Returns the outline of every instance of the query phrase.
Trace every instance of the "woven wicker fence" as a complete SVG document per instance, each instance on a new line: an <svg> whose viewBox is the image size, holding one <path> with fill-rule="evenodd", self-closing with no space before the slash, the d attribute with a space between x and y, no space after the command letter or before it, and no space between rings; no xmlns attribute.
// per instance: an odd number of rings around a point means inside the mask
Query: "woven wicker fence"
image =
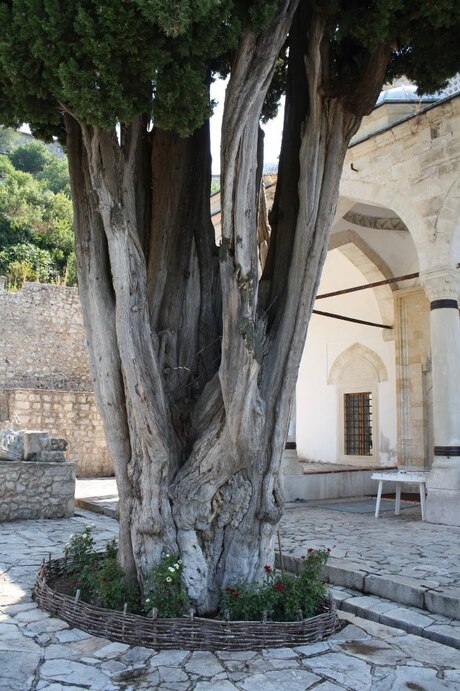
<svg viewBox="0 0 460 691"><path fill-rule="evenodd" d="M193 615L170 619L155 619L144 616L110 610L94 606L57 592L48 584L63 574L64 558L43 562L36 579L33 596L40 608L76 627L95 635L115 641L157 649L220 650L250 650L300 645L321 641L334 633L338 626L337 612L332 598L323 603L322 612L314 617L295 622L269 622L227 621L197 617Z"/></svg>

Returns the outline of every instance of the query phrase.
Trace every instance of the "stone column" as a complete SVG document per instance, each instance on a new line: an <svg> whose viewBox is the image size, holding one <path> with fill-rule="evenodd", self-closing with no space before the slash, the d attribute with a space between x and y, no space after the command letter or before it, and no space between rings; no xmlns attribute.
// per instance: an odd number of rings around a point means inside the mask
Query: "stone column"
<svg viewBox="0 0 460 691"><path fill-rule="evenodd" d="M430 303L430 317L433 393L433 413L434 461L426 483L428 491L426 513L427 521L431 522L460 526L460 319L458 305L458 299L460 292L460 272L448 268L442 271L430 272L420 276Z"/></svg>
<svg viewBox="0 0 460 691"><path fill-rule="evenodd" d="M295 397L292 406L288 434L285 449L283 453L282 466L284 475L303 475L303 466L299 463L296 444L296 402Z"/></svg>

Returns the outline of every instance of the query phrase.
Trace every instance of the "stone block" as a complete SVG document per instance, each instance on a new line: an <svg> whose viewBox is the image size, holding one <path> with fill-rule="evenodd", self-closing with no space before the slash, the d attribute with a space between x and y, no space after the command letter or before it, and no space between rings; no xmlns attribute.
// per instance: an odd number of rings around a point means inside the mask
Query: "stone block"
<svg viewBox="0 0 460 691"><path fill-rule="evenodd" d="M380 622L385 625L402 628L411 634L422 636L425 629L433 623L433 620L424 614L405 608L394 608L380 615Z"/></svg>
<svg viewBox="0 0 460 691"><path fill-rule="evenodd" d="M297 574L301 573L302 567L302 561L298 558L286 555L283 555L283 562L285 570L290 573ZM280 556L277 551L275 554L275 567L279 569L281 566L281 560Z"/></svg>
<svg viewBox="0 0 460 691"><path fill-rule="evenodd" d="M367 573L361 570L359 564L355 564L348 560L344 560L331 558L325 566L325 575L329 583L341 586L362 592L364 589L364 584Z"/></svg>
<svg viewBox="0 0 460 691"><path fill-rule="evenodd" d="M440 489L429 487L426 505L426 520L430 523L460 526L460 513L458 509L460 500L460 489ZM454 482L458 482L457 477ZM445 483L445 478L442 479Z"/></svg>
<svg viewBox="0 0 460 691"><path fill-rule="evenodd" d="M18 460L22 459L24 451L24 436L22 432L17 432L10 429L0 430L0 460Z"/></svg>
<svg viewBox="0 0 460 691"><path fill-rule="evenodd" d="M298 499L306 500L325 499L325 488L324 475L318 474L310 474L302 476L292 475L285 475L283 479L286 501L294 501Z"/></svg>
<svg viewBox="0 0 460 691"><path fill-rule="evenodd" d="M2 487L2 495L0 505L0 521L5 521L27 519L68 517L73 515L75 487L75 465L71 463L63 463L58 465L44 461L38 462L11 461L0 465L0 487ZM16 492L16 486L20 486L22 491ZM59 487L59 491L55 491L56 481Z"/></svg>
<svg viewBox="0 0 460 691"><path fill-rule="evenodd" d="M425 602L425 607L428 611L445 616L451 619L460 619L460 588L448 587L427 591L424 598Z"/></svg>
<svg viewBox="0 0 460 691"><path fill-rule="evenodd" d="M43 452L47 446L49 438L49 433L42 431L24 431L24 459L27 461L37 461L42 460Z"/></svg>
<svg viewBox="0 0 460 691"><path fill-rule="evenodd" d="M425 589L420 586L417 581L405 577L393 575L390 577L384 577L372 574L367 574L364 580L364 591L379 597L422 609L424 606L424 599Z"/></svg>

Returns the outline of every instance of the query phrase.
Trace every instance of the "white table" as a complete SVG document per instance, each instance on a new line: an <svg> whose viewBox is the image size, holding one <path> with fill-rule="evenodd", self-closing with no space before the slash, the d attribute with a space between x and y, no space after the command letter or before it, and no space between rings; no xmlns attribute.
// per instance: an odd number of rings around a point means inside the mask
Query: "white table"
<svg viewBox="0 0 460 691"><path fill-rule="evenodd" d="M372 474L371 478L379 481L378 491L376 501L375 517L377 518L379 514L383 485L384 481L397 483L396 484L395 515L399 515L400 511L401 484L406 483L418 484L419 488L420 499L422 520L425 520L425 504L426 482L427 473L412 471L401 471L395 472L377 472Z"/></svg>

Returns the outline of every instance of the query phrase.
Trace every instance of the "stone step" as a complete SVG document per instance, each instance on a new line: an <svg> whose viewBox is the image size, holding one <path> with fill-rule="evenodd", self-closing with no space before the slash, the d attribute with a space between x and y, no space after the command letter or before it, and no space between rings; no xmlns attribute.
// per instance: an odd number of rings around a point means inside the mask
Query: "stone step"
<svg viewBox="0 0 460 691"><path fill-rule="evenodd" d="M114 519L118 520L118 509L117 511L118 500L111 502L107 500L107 498L102 499L94 498L79 498L75 500L75 506L78 508L93 512L94 513L101 514Z"/></svg>
<svg viewBox="0 0 460 691"><path fill-rule="evenodd" d="M370 595L363 595L357 591L333 585L330 590L339 611L346 612L367 620L402 630L408 633L460 650L460 621L439 614L429 613L425 610L414 607L400 606L391 600Z"/></svg>
<svg viewBox="0 0 460 691"><path fill-rule="evenodd" d="M325 579L332 585L350 589L361 594L381 598L431 614L437 614L455 620L460 620L460 589L452 586L441 586L437 583L428 581L421 582L414 579L394 574L379 575L366 568L366 564L345 559L340 559L331 557L325 567ZM284 555L284 566L287 571L298 573L302 567L302 559ZM277 554L276 565L281 565Z"/></svg>

